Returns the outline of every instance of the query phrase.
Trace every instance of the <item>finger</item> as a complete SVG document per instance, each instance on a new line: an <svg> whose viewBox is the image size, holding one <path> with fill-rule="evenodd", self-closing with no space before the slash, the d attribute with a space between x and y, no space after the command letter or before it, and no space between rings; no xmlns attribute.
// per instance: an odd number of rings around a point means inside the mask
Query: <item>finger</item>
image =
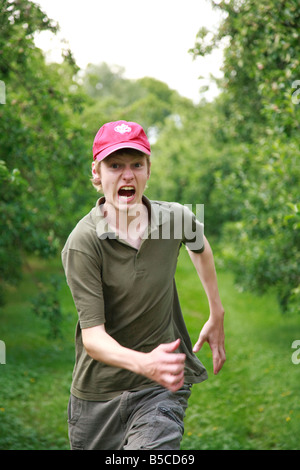
<svg viewBox="0 0 300 470"><path fill-rule="evenodd" d="M178 339L170 343L166 343L161 345L162 349L166 352L170 353L175 352L178 348L180 344L180 340L178 337Z"/></svg>
<svg viewBox="0 0 300 470"><path fill-rule="evenodd" d="M173 376L177 376L183 373L185 364L183 363L185 362L180 362L182 363L170 364L169 364L167 369L167 373Z"/></svg>
<svg viewBox="0 0 300 470"><path fill-rule="evenodd" d="M221 369L223 366L226 359L225 353L224 349L220 350L219 349L217 350L212 351L213 355L213 364L214 374L218 374L218 373Z"/></svg>
<svg viewBox="0 0 300 470"><path fill-rule="evenodd" d="M182 373L180 374L175 376L171 374L168 374L165 378L165 388L169 389L169 390L174 392L178 390L183 386L184 382L184 373Z"/></svg>

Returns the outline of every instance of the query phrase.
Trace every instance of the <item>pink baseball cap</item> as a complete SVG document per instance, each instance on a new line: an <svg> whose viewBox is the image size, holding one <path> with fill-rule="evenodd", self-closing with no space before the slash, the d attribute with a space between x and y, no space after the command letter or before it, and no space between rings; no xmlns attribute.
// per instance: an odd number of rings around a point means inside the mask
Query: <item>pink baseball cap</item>
<svg viewBox="0 0 300 470"><path fill-rule="evenodd" d="M115 151L124 148L131 148L139 150L148 155L151 153L150 145L147 137L142 127L138 123L119 120L121 121L110 122L103 125L96 134L93 145L93 159L100 161Z"/></svg>

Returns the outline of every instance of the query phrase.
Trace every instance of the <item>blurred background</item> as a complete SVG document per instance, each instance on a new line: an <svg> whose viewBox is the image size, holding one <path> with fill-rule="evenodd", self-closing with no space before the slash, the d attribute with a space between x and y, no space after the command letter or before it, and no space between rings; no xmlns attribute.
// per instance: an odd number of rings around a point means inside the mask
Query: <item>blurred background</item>
<svg viewBox="0 0 300 470"><path fill-rule="evenodd" d="M63 0L0 0L0 338L6 349L5 363L0 364L0 449L68 449L66 410L74 356L73 338L76 316L60 264L60 251L73 227L95 204L97 196L90 182L93 138L104 122L121 119L139 122L148 134L152 148L152 172L146 195L152 199L171 200L186 204L205 204L205 232L214 249L221 294L226 312L227 361L219 377L212 377L194 393L188 413L183 449L299 449L300 302L300 204L299 197L300 161L300 66L299 35L300 16L298 0L202 0L147 2L134 0L107 2L100 0L71 1ZM178 275L182 305L192 337L196 338L208 312L203 293L184 252L179 262ZM204 347L201 358L210 370L210 352Z"/></svg>

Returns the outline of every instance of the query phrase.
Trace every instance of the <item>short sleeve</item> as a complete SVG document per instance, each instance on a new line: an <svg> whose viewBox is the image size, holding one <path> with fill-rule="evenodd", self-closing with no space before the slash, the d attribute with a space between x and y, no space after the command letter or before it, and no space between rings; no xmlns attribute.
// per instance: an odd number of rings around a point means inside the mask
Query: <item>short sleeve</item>
<svg viewBox="0 0 300 470"><path fill-rule="evenodd" d="M190 250L197 253L200 253L204 251L204 224L197 219L195 214L186 206L183 206L183 237L182 241L186 246Z"/></svg>
<svg viewBox="0 0 300 470"><path fill-rule="evenodd" d="M78 314L81 328L87 328L99 325L105 323L105 315L103 293L101 275L101 267L98 262L88 255L80 251L73 249L65 249L62 253L62 261L64 268L68 285L71 291L72 295Z"/></svg>

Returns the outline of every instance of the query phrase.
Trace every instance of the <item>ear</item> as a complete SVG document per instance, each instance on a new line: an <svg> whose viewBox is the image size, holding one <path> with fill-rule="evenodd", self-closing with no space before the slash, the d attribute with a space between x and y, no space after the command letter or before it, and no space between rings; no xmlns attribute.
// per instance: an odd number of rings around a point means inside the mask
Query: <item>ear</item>
<svg viewBox="0 0 300 470"><path fill-rule="evenodd" d="M101 177L100 170L100 165L97 165L98 162L94 161L92 163L92 173L93 179L99 179L100 181Z"/></svg>
<svg viewBox="0 0 300 470"><path fill-rule="evenodd" d="M97 177L97 173L95 167L95 161L93 161L92 164L92 174L93 178Z"/></svg>

